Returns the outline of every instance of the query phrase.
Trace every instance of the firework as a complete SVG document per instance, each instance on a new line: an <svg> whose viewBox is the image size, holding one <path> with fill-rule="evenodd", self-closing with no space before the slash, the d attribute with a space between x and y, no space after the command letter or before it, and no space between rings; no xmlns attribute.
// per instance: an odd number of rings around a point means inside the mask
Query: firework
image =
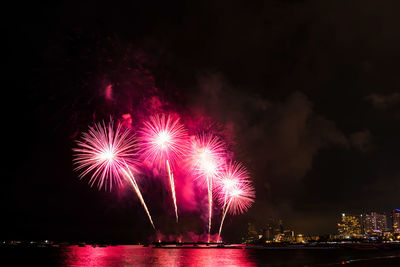
<svg viewBox="0 0 400 267"><path fill-rule="evenodd" d="M251 206L254 201L255 193L254 188L251 183L249 179L249 175L245 167L239 163L235 162L227 165L226 169L224 171L218 179L219 197L220 202L222 202L223 210L223 214L219 230L219 237L221 234L223 223L227 213L229 212L233 214L240 214L244 212Z"/></svg>
<svg viewBox="0 0 400 267"><path fill-rule="evenodd" d="M215 136L211 134L204 134L195 137L192 141L191 154L190 159L194 170L198 178L203 178L207 185L208 199L209 209L208 232L209 238L211 231L212 212L213 198L213 188L214 178L218 176L225 161L225 147L223 143Z"/></svg>
<svg viewBox="0 0 400 267"><path fill-rule="evenodd" d="M96 124L92 127L89 127L88 133L83 133L82 140L77 140L77 148L72 149L75 153L74 162L76 166L75 170L81 171L79 177L82 178L87 175L90 175L89 183L92 187L96 182L99 189L103 188L111 190L113 185L120 185L123 181L127 181L131 184L137 195L153 227L154 225L150 214L139 189L138 185L132 172L135 168L135 163L134 158L136 154L136 146L135 139L128 129L122 131L120 123L114 131L112 119L107 126L104 122Z"/></svg>
<svg viewBox="0 0 400 267"><path fill-rule="evenodd" d="M229 193L232 189L237 187L241 184L245 183L249 183L250 178L248 173L245 167L241 163L237 162L231 162L226 165L224 169L221 173L217 180L217 184L216 188L218 198L223 208L223 214L227 204L227 198Z"/></svg>
<svg viewBox="0 0 400 267"><path fill-rule="evenodd" d="M141 140L143 154L145 159L150 161L161 167L166 168L169 179L172 199L174 205L176 220L178 223L178 213L175 189L175 184L172 167L171 165L184 155L187 149L187 145L188 141L186 129L183 126L179 121L179 118L173 118L169 115L162 114L160 115L152 116L149 121L145 121L143 129L141 131L142 135Z"/></svg>

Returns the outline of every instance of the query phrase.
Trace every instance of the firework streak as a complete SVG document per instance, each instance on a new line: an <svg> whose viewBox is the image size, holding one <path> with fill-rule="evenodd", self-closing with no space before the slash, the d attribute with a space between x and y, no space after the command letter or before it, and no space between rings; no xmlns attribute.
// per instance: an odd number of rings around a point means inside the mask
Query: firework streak
<svg viewBox="0 0 400 267"><path fill-rule="evenodd" d="M128 180L133 187L138 196L138 197L142 204L151 223L154 229L155 229L155 227L152 218L148 209L142 196L136 181L131 171L127 165L127 168L128 172L125 171L127 170L122 169L122 170L126 176L127 176Z"/></svg>
<svg viewBox="0 0 400 267"><path fill-rule="evenodd" d="M227 207L226 205L226 208L224 204L223 210L223 214L220 225L219 230L218 236L220 237L221 236L222 226L223 228L223 223L225 219L227 212L229 209L231 203L231 199L228 203Z"/></svg>
<svg viewBox="0 0 400 267"><path fill-rule="evenodd" d="M178 212L176 200L175 186L173 174L170 167L169 162L170 161L166 160L166 163L168 174L170 185L172 197L174 205L175 212L176 218L176 222L178 222Z"/></svg>

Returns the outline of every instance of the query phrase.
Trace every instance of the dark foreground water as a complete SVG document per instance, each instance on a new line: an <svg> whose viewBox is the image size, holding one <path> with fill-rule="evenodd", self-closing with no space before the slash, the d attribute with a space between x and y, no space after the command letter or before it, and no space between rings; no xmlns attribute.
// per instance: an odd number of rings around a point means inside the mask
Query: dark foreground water
<svg viewBox="0 0 400 267"><path fill-rule="evenodd" d="M56 247L24 247L14 247L0 248L2 266L198 266L202 267L245 266L332 266L345 264L351 266L400 266L400 251L362 251L340 250L259 250L237 249L160 249L131 245L123 246L95 247L88 246L84 247L73 246L54 248Z"/></svg>

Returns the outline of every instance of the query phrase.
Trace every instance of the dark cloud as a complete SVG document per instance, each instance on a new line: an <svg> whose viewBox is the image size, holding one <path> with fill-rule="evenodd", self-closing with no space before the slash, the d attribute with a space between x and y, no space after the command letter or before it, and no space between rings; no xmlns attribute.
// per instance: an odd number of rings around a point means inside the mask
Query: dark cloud
<svg viewBox="0 0 400 267"><path fill-rule="evenodd" d="M378 94L371 94L366 97L366 101L367 99L376 109L380 109L382 110L391 108L399 104L400 102L400 93L395 93L386 95Z"/></svg>
<svg viewBox="0 0 400 267"><path fill-rule="evenodd" d="M356 132L350 135L350 139L353 146L357 148L361 151L363 152L367 152L371 150L373 148L371 132L368 130L364 130L362 131Z"/></svg>
<svg viewBox="0 0 400 267"><path fill-rule="evenodd" d="M248 161L256 161L257 165L268 169L268 176L286 177L290 179L298 179L304 176L306 172L312 168L312 160L319 150L334 145L349 147L348 137L336 127L334 122L315 112L311 101L304 93L294 92L281 102L273 102L263 97L249 94L244 91L236 90L230 85L226 84L221 76L215 75L199 78L199 94L193 94L193 108L198 109L221 122L230 126L241 148L246 148L244 152Z"/></svg>

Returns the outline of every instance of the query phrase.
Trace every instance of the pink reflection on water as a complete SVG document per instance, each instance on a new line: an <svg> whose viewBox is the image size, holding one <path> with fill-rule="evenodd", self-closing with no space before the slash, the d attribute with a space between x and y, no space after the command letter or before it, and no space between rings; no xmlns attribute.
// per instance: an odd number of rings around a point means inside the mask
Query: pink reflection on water
<svg viewBox="0 0 400 267"><path fill-rule="evenodd" d="M124 246L94 247L88 246L84 247L72 246L64 249L62 264L64 266L195 266L206 267L210 266L214 267L225 266L256 266L256 262L249 255L247 250L243 249L204 249L182 248L160 249L148 247L136 246Z"/></svg>
<svg viewBox="0 0 400 267"><path fill-rule="evenodd" d="M99 247L86 246L84 247L72 246L67 248L64 254L65 256L64 265L69 266L123 266L120 260L121 255L124 255L124 250L123 246Z"/></svg>
<svg viewBox="0 0 400 267"><path fill-rule="evenodd" d="M211 266L215 267L224 266L246 266L244 267L256 266L255 262L251 261L248 256L248 251L243 249L190 249L186 250L183 250L186 254L181 263L177 266L197 266L206 267Z"/></svg>

